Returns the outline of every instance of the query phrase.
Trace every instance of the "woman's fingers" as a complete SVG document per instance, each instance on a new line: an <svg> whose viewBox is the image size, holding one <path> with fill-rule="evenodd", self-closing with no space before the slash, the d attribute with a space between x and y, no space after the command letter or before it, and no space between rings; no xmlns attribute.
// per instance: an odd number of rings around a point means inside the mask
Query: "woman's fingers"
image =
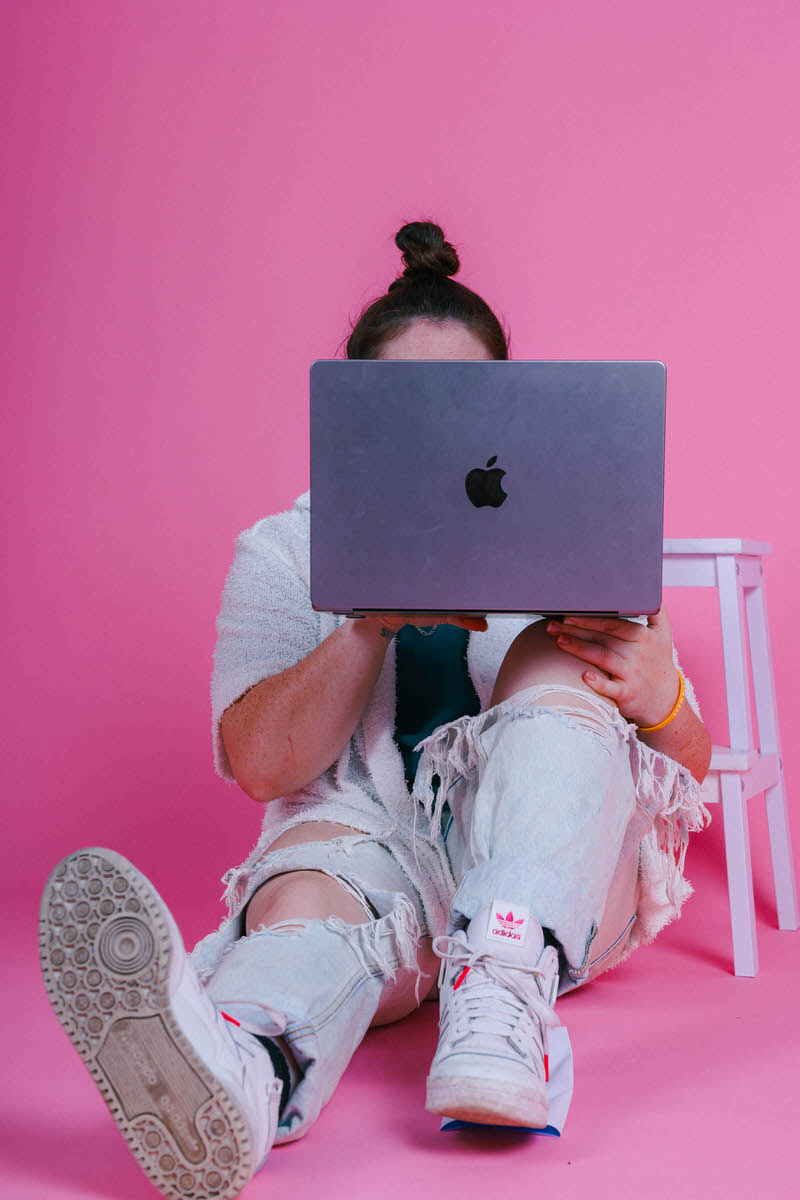
<svg viewBox="0 0 800 1200"><path fill-rule="evenodd" d="M625 664L623 656L603 642L585 636L577 636L573 634L569 636L563 635L556 636L556 643L560 649L599 667L610 673L619 675L621 666Z"/></svg>
<svg viewBox="0 0 800 1200"><path fill-rule="evenodd" d="M599 634L605 634L614 636L624 640L632 641L641 640L642 634L642 626L636 622L607 617L593 617L578 615L570 615L561 622L557 622L567 633L571 630L576 631L582 629Z"/></svg>

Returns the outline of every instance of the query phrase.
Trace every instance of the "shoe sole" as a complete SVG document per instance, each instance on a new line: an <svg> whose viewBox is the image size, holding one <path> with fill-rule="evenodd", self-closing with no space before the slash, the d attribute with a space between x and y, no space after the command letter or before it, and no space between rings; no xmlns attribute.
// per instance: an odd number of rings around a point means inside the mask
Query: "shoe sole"
<svg viewBox="0 0 800 1200"><path fill-rule="evenodd" d="M164 902L146 877L118 852L92 846L66 856L50 873L41 899L39 925L40 961L45 990L54 1012L99 1089L132 1154L150 1180L168 1200L234 1200L253 1175L253 1146L248 1124L239 1106L183 1034L170 1006L169 981L174 948Z"/></svg>
<svg viewBox="0 0 800 1200"><path fill-rule="evenodd" d="M516 1087L512 1096L507 1085L480 1078L462 1077L439 1079L428 1077L426 1088L426 1111L452 1119L492 1125L522 1126L538 1129L548 1125L549 1105L543 1090Z"/></svg>

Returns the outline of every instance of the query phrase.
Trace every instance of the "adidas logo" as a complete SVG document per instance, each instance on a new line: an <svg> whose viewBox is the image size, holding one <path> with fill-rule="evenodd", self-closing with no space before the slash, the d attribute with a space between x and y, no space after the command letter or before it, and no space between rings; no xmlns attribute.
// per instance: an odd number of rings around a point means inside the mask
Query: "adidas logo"
<svg viewBox="0 0 800 1200"><path fill-rule="evenodd" d="M487 936L491 938L499 938L517 942L521 942L524 938L529 914L528 909L518 907L516 916L510 905L508 906L504 903L500 906L496 900L491 909L487 932Z"/></svg>

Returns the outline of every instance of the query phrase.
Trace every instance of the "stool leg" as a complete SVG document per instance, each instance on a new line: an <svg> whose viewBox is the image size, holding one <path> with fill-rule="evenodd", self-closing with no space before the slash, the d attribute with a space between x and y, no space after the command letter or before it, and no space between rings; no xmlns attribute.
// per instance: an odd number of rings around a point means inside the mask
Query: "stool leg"
<svg viewBox="0 0 800 1200"><path fill-rule="evenodd" d="M761 754L775 753L778 760L779 780L765 791L765 795L778 923L781 930L797 930L799 925L798 902L782 758L766 602L764 579L760 584L745 591L745 598L760 749Z"/></svg>
<svg viewBox="0 0 800 1200"><path fill-rule="evenodd" d="M765 797L776 900L778 925L781 930L797 930L800 925L798 914L798 904L786 794L783 771L780 766L778 782L765 791Z"/></svg>
<svg viewBox="0 0 800 1200"><path fill-rule="evenodd" d="M752 717L750 706L747 645L745 633L744 590L740 584L735 559L731 556L718 556L716 561L729 731L729 746L734 750L749 750L754 748Z"/></svg>
<svg viewBox="0 0 800 1200"><path fill-rule="evenodd" d="M743 796L741 778L737 774L722 772L720 778L723 812L727 871L734 960L734 973L739 976L755 976L758 972L758 960L747 804Z"/></svg>

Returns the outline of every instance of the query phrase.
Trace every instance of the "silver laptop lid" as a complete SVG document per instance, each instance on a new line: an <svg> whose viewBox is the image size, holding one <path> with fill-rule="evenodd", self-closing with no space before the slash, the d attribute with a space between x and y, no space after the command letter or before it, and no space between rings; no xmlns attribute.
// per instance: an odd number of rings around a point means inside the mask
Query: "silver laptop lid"
<svg viewBox="0 0 800 1200"><path fill-rule="evenodd" d="M518 616L571 612L630 615L655 613L661 605L662 575L666 368L660 361L574 361L338 360L313 361L310 371L310 443L311 599L314 610L338 613L399 612L450 612Z"/></svg>

